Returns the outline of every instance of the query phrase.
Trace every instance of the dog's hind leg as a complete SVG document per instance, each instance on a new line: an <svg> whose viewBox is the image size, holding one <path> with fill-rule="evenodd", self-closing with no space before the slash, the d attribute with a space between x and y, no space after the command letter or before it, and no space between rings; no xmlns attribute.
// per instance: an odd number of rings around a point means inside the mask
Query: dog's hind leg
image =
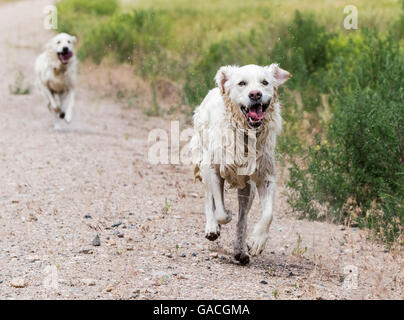
<svg viewBox="0 0 404 320"><path fill-rule="evenodd" d="M223 195L224 185L224 179L220 175L218 166L213 168L209 166L205 166L202 170L202 175L203 181L208 189L211 193L214 199L215 211L214 211L216 219L219 224L226 224L231 221L232 217L231 212L226 210L224 206L224 199Z"/></svg>
<svg viewBox="0 0 404 320"><path fill-rule="evenodd" d="M246 187L242 189L238 189L239 215L239 219L237 225L236 237L233 242L234 252L234 256L237 261L240 261L240 264L244 265L249 263L249 257L246 242L247 217L253 201L255 195L256 185L252 182L246 184Z"/></svg>
<svg viewBox="0 0 404 320"><path fill-rule="evenodd" d="M62 129L61 125L60 124L60 114L57 113L52 111L53 116L54 120L53 122L54 124L54 130L58 131Z"/></svg>
<svg viewBox="0 0 404 320"><path fill-rule="evenodd" d="M42 84L40 84L40 90L42 94L48 101L48 109L50 105L50 109L59 114L61 110L60 109L60 100L59 102L57 101L56 100L51 91L47 87Z"/></svg>

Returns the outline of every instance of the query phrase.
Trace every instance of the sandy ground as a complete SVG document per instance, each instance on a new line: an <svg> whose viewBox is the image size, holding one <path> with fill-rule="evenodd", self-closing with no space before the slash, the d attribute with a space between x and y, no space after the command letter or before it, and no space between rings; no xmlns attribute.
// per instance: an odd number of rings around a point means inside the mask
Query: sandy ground
<svg viewBox="0 0 404 320"><path fill-rule="evenodd" d="M236 219L222 228L222 236L213 244L204 238L203 192L202 185L193 183L192 168L184 165L151 165L147 159L149 131L154 128L169 130L169 120L161 118L148 118L135 108L128 109L94 91L87 91L83 70L79 77L76 121L63 132L54 132L47 108L35 89L30 95L11 95L9 89L19 71L25 75L27 83L33 83L33 63L51 33L42 29L42 10L50 1L36 0L0 3L0 99L0 184L0 299L7 299L250 299L403 299L403 255L398 252L387 252L383 246L370 240L364 231L330 224L297 220L286 206L281 184L277 196L275 216L266 250L247 267L240 266L232 259L232 240L235 230ZM226 204L237 213L235 191L227 191ZM256 200L251 213L249 226L258 218L259 210ZM92 241L98 233L102 245L93 247ZM12 283L20 280L22 288L13 288Z"/></svg>

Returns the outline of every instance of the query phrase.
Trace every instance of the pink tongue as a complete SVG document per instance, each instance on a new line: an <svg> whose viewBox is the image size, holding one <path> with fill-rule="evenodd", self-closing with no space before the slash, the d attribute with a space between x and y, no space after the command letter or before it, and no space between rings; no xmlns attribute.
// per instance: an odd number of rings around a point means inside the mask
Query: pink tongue
<svg viewBox="0 0 404 320"><path fill-rule="evenodd" d="M66 54L63 54L61 55L63 62L67 62L69 59L70 58L71 58L73 54L70 52Z"/></svg>
<svg viewBox="0 0 404 320"><path fill-rule="evenodd" d="M263 118L265 114L262 110L262 109L261 105L258 109L259 110L254 109L250 110L247 116L253 119L254 120L259 120L263 119Z"/></svg>

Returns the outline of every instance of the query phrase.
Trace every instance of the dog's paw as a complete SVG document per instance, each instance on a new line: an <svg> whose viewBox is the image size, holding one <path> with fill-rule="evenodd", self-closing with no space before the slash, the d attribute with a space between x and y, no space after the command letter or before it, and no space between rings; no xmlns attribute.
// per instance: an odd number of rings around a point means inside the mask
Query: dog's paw
<svg viewBox="0 0 404 320"><path fill-rule="evenodd" d="M249 263L250 259L249 255L247 253L243 252L239 253L236 253L234 256L235 259L240 262L241 265L247 265Z"/></svg>
<svg viewBox="0 0 404 320"><path fill-rule="evenodd" d="M205 232L205 238L211 241L215 241L220 235L220 232L221 228L219 224L215 224L217 225L206 225Z"/></svg>
<svg viewBox="0 0 404 320"><path fill-rule="evenodd" d="M70 111L66 111L65 115L64 116L64 120L68 123L70 123L72 119L72 112Z"/></svg>
<svg viewBox="0 0 404 320"><path fill-rule="evenodd" d="M55 123L54 126L54 130L57 131L61 131L62 129L62 128L59 123Z"/></svg>
<svg viewBox="0 0 404 320"><path fill-rule="evenodd" d="M232 219L232 212L228 210L224 210L226 211L219 213L220 212L216 212L216 219L219 224L225 224L229 223Z"/></svg>
<svg viewBox="0 0 404 320"><path fill-rule="evenodd" d="M249 252L251 256L256 256L262 253L263 250L268 239L268 235L265 233L261 233L263 234L255 234L251 235L247 241L247 245Z"/></svg>

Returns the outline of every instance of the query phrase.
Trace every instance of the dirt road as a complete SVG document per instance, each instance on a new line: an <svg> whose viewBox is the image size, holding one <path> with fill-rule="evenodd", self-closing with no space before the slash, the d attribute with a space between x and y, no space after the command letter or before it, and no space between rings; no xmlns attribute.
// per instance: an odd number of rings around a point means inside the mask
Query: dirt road
<svg viewBox="0 0 404 320"><path fill-rule="evenodd" d="M50 1L37 0L0 3L0 138L0 299L95 299L186 299L298 299L403 298L403 257L397 252L387 252L382 245L369 241L364 231L330 224L297 220L290 211L282 194L282 185L278 188L275 216L266 250L247 267L241 267L232 259L232 240L235 230L236 219L222 228L222 237L213 244L204 238L203 192L202 185L193 183L192 168L184 165L151 165L147 159L149 131L153 128L169 129L170 121L160 118L147 118L140 110L126 109L109 98L102 98L100 92L86 90L85 76L80 72L77 104L78 114L72 126L59 133L52 129L51 117L36 89L29 95L11 95L8 86L13 83L18 71L23 72L28 83L33 83L33 63L51 33L42 29L42 10ZM237 213L235 192L228 190L226 204ZM251 213L249 226L258 218L259 210L256 200ZM102 245L93 247L92 241L98 233ZM18 278L23 288L13 287Z"/></svg>

